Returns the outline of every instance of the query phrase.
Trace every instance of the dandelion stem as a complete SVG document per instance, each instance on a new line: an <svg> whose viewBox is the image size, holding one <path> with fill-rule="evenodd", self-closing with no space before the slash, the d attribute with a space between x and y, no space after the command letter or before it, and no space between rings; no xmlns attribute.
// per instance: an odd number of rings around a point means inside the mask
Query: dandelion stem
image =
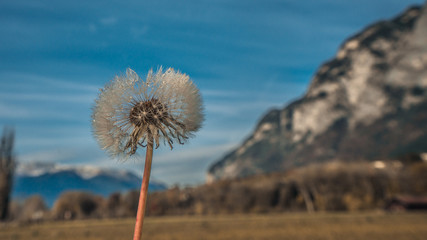
<svg viewBox="0 0 427 240"><path fill-rule="evenodd" d="M147 196L151 167L153 152L153 145L152 141L150 141L152 142L147 144L146 155L145 165L144 169L143 178L141 186L138 208L135 227L134 236L133 240L140 240L142 235L142 231L143 223L145 212Z"/></svg>

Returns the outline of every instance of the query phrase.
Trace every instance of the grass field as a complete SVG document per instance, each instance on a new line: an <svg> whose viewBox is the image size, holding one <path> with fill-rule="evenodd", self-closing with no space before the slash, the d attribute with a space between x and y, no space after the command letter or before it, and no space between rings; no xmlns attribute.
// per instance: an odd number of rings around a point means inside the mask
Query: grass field
<svg viewBox="0 0 427 240"><path fill-rule="evenodd" d="M362 213L354 214L342 213L338 214L328 213L313 214L297 213L292 214L248 215L195 216L173 217L148 217L144 225L143 240L150 240L209 240L213 239L238 240L264 239L269 240L287 239L298 240L302 239L311 240L322 239L335 240L401 240L405 239L416 240L427 240L427 213L401 213L397 214L375 213ZM0 225L0 240L7 240L30 239L35 240L66 239L94 240L133 239L134 219L116 219L114 220L89 220L58 222L50 222L20 226L13 224L6 224Z"/></svg>

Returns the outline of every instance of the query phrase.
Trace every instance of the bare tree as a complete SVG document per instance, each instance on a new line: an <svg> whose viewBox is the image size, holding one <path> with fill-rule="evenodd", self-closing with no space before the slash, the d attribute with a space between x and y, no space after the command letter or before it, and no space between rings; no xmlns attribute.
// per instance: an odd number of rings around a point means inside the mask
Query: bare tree
<svg viewBox="0 0 427 240"><path fill-rule="evenodd" d="M9 203L10 197L10 193L12 188L14 171L16 166L15 161L15 157L13 153L14 137L14 130L10 128L4 128L3 135L1 139L0 146L0 221L5 220L8 216Z"/></svg>

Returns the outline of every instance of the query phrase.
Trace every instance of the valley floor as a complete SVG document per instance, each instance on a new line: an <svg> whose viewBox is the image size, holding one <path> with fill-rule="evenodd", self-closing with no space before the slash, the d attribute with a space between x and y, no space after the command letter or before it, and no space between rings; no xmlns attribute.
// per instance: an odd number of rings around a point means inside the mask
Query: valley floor
<svg viewBox="0 0 427 240"><path fill-rule="evenodd" d="M203 216L148 217L144 223L143 240L209 240L213 239L236 240L244 239L249 240L253 239L278 240L290 239L294 240L307 239L313 240L320 239L330 240L339 239L354 240L358 239L381 240L425 239L427 235L427 212L421 213L391 213L377 212L373 213L319 213L315 214L295 213L259 215L237 215ZM109 219L107 220L89 220L54 222L49 222L19 226L12 223L0 225L0 240L17 240L21 239L44 240L56 239L103 240L132 239L133 235L134 219Z"/></svg>

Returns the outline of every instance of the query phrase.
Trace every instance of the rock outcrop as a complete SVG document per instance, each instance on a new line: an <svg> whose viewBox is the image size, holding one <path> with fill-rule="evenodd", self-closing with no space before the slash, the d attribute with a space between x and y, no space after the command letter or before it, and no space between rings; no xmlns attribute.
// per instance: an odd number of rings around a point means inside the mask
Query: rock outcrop
<svg viewBox="0 0 427 240"><path fill-rule="evenodd" d="M364 160L392 159L408 153L427 151L427 7L410 7L404 13L389 21L383 21L373 24L344 42L334 58L320 66L304 96L282 109L270 110L258 124L254 132L243 144L210 167L207 177L208 182L220 179L242 177L255 174L287 169L313 162L322 162L337 159L347 161Z"/></svg>

